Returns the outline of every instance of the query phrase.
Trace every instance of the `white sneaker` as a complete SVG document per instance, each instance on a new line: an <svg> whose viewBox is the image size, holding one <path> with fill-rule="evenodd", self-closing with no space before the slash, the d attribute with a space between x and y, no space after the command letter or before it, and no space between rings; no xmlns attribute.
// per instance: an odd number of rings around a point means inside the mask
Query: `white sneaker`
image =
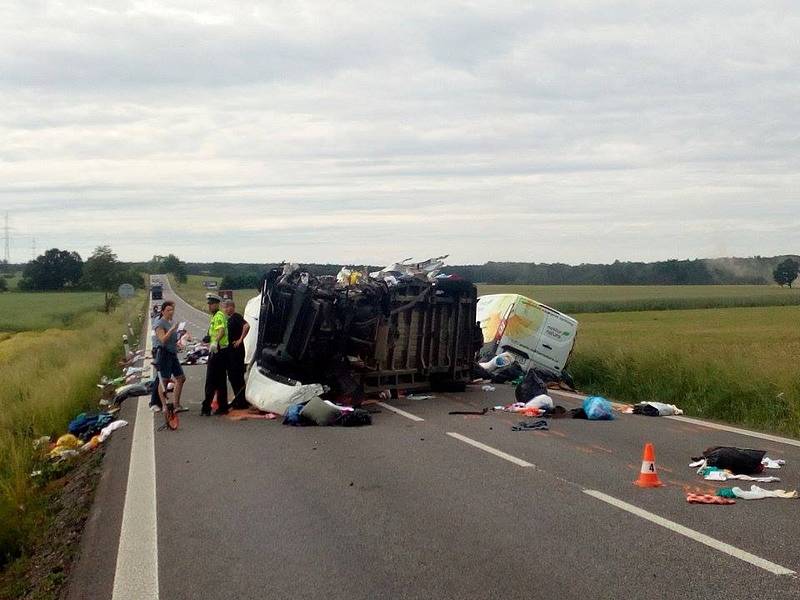
<svg viewBox="0 0 800 600"><path fill-rule="evenodd" d="M152 413L157 413L162 412L162 408L156 405L152 405L151 404L150 409Z"/></svg>

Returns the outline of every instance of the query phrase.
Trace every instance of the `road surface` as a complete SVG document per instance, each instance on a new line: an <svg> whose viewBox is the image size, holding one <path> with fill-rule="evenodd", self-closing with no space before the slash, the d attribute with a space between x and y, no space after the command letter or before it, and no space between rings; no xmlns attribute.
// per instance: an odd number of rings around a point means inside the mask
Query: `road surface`
<svg viewBox="0 0 800 600"><path fill-rule="evenodd" d="M776 472L782 482L763 487L793 489L800 485L800 441L741 434L691 420L620 415L613 421L551 420L551 431L511 431L516 415L491 411L484 416L455 416L447 413L513 402L513 387L500 385L495 392L482 392L479 386L460 394L441 394L429 401L395 400L379 409L372 426L360 428L285 427L278 421L239 421L199 415L205 366L186 367L189 379L184 395L185 412L178 432L153 431L163 421L129 399L122 414L132 424L112 436L95 505L82 544L82 555L70 585L70 598L158 599L356 599L705 598L800 598L799 500L766 499L725 506L687 504L685 490L713 490L719 485L704 481L687 466L691 458L713 444L760 448L788 463ZM641 489L634 486L646 441L653 442L663 489ZM177 300L176 319L188 321L195 335L201 335L208 318L175 296L167 284L164 297ZM581 405L577 397L556 394L557 403L569 408Z"/></svg>

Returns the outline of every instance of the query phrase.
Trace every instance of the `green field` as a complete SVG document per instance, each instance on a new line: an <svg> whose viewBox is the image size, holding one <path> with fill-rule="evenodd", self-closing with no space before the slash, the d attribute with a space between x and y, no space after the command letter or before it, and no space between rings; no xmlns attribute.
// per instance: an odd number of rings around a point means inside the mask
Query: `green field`
<svg viewBox="0 0 800 600"><path fill-rule="evenodd" d="M606 395L617 400L634 402L652 400L675 404L691 415L733 422L763 430L778 431L797 436L800 432L800 381L797 377L796 361L800 353L800 307L741 308L573 315L580 323L575 350L568 369L573 375L581 391Z"/></svg>
<svg viewBox="0 0 800 600"><path fill-rule="evenodd" d="M517 293L551 306L566 314L596 312L672 310L764 306L800 306L800 289L781 288L777 286L734 285L684 286L543 286L521 285L478 285L478 295L502 293Z"/></svg>
<svg viewBox="0 0 800 600"><path fill-rule="evenodd" d="M16 292L0 293L0 331L12 331L39 330L64 327L72 322L76 317L85 313L96 312L103 309L104 303L104 294L100 292L56 292L50 293Z"/></svg>
<svg viewBox="0 0 800 600"><path fill-rule="evenodd" d="M218 285L223 278L217 277L194 275L187 275L187 283L178 283L172 275L169 275L169 281L171 286L181 298L193 306L205 312L207 308L205 294L210 291L218 292L219 290L209 290L203 286L203 281L210 280L216 281ZM257 291L250 289L233 290L238 312L242 312L247 301L257 295Z"/></svg>

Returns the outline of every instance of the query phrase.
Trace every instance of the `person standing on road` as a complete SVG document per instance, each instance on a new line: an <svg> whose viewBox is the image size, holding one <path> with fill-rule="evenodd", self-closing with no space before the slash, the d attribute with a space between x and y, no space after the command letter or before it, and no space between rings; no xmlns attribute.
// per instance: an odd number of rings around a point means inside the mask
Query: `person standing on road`
<svg viewBox="0 0 800 600"><path fill-rule="evenodd" d="M227 351L228 357L228 377L234 393L234 398L230 406L235 409L246 409L249 405L244 397L245 383L245 366L244 362L245 352L243 342L249 331L250 327L242 315L235 311L236 307L233 300L227 299L222 301L223 310L227 316L228 334L230 346Z"/></svg>
<svg viewBox="0 0 800 600"><path fill-rule="evenodd" d="M218 407L215 414L220 415L228 413L227 388L227 365L228 357L226 352L229 342L226 316L220 308L220 297L213 293L206 293L209 314L211 315L208 332L206 338L209 343L209 357L207 368L205 386L205 394L200 415L207 416L211 415L211 406L215 393L217 397Z"/></svg>
<svg viewBox="0 0 800 600"><path fill-rule="evenodd" d="M180 402L182 389L186 378L177 356L178 330L178 325L172 323L175 309L174 301L168 300L162 303L160 318L154 323L154 329L158 344L156 355L158 374L158 390L162 405L172 409L176 412L182 412L189 409L182 406ZM167 386L171 380L174 385L174 402L168 402L167 395Z"/></svg>

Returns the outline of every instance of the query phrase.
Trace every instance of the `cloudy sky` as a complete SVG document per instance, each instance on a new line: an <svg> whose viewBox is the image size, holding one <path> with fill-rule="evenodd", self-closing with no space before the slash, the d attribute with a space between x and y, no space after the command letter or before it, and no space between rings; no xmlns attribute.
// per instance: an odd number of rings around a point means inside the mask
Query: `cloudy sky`
<svg viewBox="0 0 800 600"><path fill-rule="evenodd" d="M381 262L449 253L451 264L504 260L571 263L797 253L800 212L800 7L796 2L529 2L313 2L0 0L0 211L9 211L13 231L11 261L29 260L33 236L39 249L58 247L78 250L85 258L96 245L109 242L122 259L137 260L172 251L185 260Z"/></svg>

